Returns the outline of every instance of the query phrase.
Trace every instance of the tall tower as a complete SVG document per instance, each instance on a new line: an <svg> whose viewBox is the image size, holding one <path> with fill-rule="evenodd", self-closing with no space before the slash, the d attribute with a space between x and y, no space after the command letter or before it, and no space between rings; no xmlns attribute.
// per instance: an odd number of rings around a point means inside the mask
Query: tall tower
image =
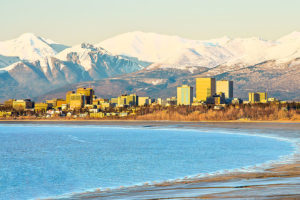
<svg viewBox="0 0 300 200"><path fill-rule="evenodd" d="M267 93L265 92L258 92L259 98L260 103L266 103L267 101Z"/></svg>
<svg viewBox="0 0 300 200"><path fill-rule="evenodd" d="M216 81L216 92L217 94L222 93L226 94L225 95L225 98L228 99L232 99L233 97L233 81L223 80L219 80L221 81Z"/></svg>
<svg viewBox="0 0 300 200"><path fill-rule="evenodd" d="M92 104L93 102L94 90L91 88L78 88L77 90L77 94L80 94L85 95L85 102L86 100L85 104Z"/></svg>
<svg viewBox="0 0 300 200"><path fill-rule="evenodd" d="M70 98L71 94L74 94L76 92L72 91L68 91L66 94L66 102L69 106L70 102Z"/></svg>
<svg viewBox="0 0 300 200"><path fill-rule="evenodd" d="M207 99L208 98L213 96L216 92L216 82L215 78L196 78L196 100L199 101L206 101Z"/></svg>
<svg viewBox="0 0 300 200"><path fill-rule="evenodd" d="M74 94L70 94L70 108L71 110L83 108L85 104L86 100L85 97L87 97L83 94L75 93Z"/></svg>
<svg viewBox="0 0 300 200"><path fill-rule="evenodd" d="M193 100L193 87L191 87L187 85L182 85L181 87L177 87L177 105L191 105Z"/></svg>

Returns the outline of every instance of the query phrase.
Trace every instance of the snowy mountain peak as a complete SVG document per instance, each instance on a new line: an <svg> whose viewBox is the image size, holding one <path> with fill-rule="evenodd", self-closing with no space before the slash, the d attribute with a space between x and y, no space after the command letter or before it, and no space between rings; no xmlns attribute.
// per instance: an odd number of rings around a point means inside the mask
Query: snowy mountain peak
<svg viewBox="0 0 300 200"><path fill-rule="evenodd" d="M188 49L193 49L194 53L190 54L192 55L196 54L203 55L207 55L213 47L215 50L214 55L208 57L215 57L215 55L219 55L221 57L227 57L231 54L218 45L218 43L223 43L225 39L213 41L209 41L191 40L175 36L164 35L155 33L147 33L139 31L134 31L136 32L131 32L122 34L106 40L96 45L98 47L103 47L114 54L127 56L139 58L140 60L157 63L176 64L179 63L172 63L180 59L180 63L187 64L191 64L192 60L201 61L196 64L204 66L207 62L206 59L202 64L201 59L194 58L190 59L184 59L185 55L182 54L185 52L191 53ZM181 57L179 58L174 58L174 55Z"/></svg>
<svg viewBox="0 0 300 200"><path fill-rule="evenodd" d="M37 36L33 33L27 32L28 33L24 33L20 35L17 39L19 40L23 40L36 39L39 37Z"/></svg>
<svg viewBox="0 0 300 200"><path fill-rule="evenodd" d="M66 46L56 43L50 40L45 39L32 33L24 33L17 38L15 39L4 41L0 41L0 54L6 56L16 56L24 60L33 60L31 61L43 59L48 56L53 56L59 51L66 48ZM50 42L52 43L47 43Z"/></svg>
<svg viewBox="0 0 300 200"><path fill-rule="evenodd" d="M209 40L192 40L175 36L171 36L154 33L147 33L139 31L135 31L115 36L104 41L95 46L101 46L114 54L136 57L142 60L155 63L160 63L166 65L177 65L214 67L221 64L235 65L236 64L250 65L269 60L285 59L286 60L296 58L300 56L300 32L296 31L275 41L263 39L259 37L239 38L231 38L227 36Z"/></svg>
<svg viewBox="0 0 300 200"><path fill-rule="evenodd" d="M91 52L96 52L102 54L106 54L112 56L112 54L103 48L101 47L95 47L94 45L87 43L81 43L83 44L76 45L72 47L66 49L59 53L54 57L56 57L62 60L66 60L67 59L69 54L71 53L75 53L79 55L80 56L88 57L88 54Z"/></svg>
<svg viewBox="0 0 300 200"><path fill-rule="evenodd" d="M293 41L295 40L300 41L300 33L299 31L295 31L291 33L280 38L278 41L282 42Z"/></svg>
<svg viewBox="0 0 300 200"><path fill-rule="evenodd" d="M63 61L79 62L86 70L90 70L95 61L99 63L104 55L111 56L115 59L121 59L125 62L126 59L138 63L158 63L173 66L179 65L186 66L193 66L214 67L221 64L230 65L240 64L245 65L250 65L259 63L268 60L278 60L285 61L300 57L300 32L296 31L289 34L275 41L262 39L258 37L240 38L231 38L227 36L209 40L193 40L184 38L174 35L167 35L154 33L150 32L134 31L115 36L99 43L95 45L84 43L69 48L65 45L59 44L51 40L38 36L33 33L25 33L14 39L6 41L0 42L0 67L4 67L18 60L18 58L31 61L38 60L43 61L47 57L55 57Z"/></svg>

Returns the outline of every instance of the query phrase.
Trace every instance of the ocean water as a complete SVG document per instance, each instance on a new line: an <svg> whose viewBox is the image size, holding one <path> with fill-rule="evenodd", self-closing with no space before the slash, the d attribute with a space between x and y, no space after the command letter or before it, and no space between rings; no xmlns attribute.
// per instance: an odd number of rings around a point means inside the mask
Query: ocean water
<svg viewBox="0 0 300 200"><path fill-rule="evenodd" d="M223 134L215 129L208 130L158 129L137 127L131 128L95 126L47 125L10 125L0 124L0 199L31 199L49 197L76 192L82 192L97 188L110 188L140 184L147 182L168 180L206 173L210 173L226 169L232 169L259 164L271 160L276 160L281 156L290 154L294 151L290 143L269 138L235 134Z"/></svg>

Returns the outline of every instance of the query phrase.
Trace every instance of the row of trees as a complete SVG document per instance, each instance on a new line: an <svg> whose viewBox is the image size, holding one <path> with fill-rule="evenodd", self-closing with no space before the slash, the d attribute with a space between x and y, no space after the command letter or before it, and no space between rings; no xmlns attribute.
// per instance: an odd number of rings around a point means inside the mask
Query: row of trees
<svg viewBox="0 0 300 200"><path fill-rule="evenodd" d="M220 110L216 110L211 106L186 106L168 107L150 108L146 108L141 111L143 114L138 115L133 119L142 120L161 120L196 121L209 121L242 120L240 119L249 120L300 120L300 103L289 103L287 104L246 104L235 106L237 105L228 105L224 107L225 108Z"/></svg>
<svg viewBox="0 0 300 200"><path fill-rule="evenodd" d="M271 103L269 104L249 104L231 105L227 105L222 109L218 110L214 109L214 105L188 106L172 106L168 107L158 106L147 106L136 108L136 115L130 116L121 119L141 120L163 120L186 121L215 121L238 120L300 120L300 103L293 103L279 104ZM2 107L0 111L12 111L12 117L15 118L17 117L21 119L26 118L38 118L45 115L43 111L38 112L18 110L15 110L11 108L6 108ZM86 109L72 111L72 114L76 114L83 113L89 111ZM111 116L110 117L106 117L103 119L120 119L118 116ZM117 111L119 112L128 110L125 108L121 108ZM111 109L107 111L116 112L116 109ZM54 118L63 118L58 115ZM86 119L90 119L87 115ZM66 115L67 111L63 113Z"/></svg>

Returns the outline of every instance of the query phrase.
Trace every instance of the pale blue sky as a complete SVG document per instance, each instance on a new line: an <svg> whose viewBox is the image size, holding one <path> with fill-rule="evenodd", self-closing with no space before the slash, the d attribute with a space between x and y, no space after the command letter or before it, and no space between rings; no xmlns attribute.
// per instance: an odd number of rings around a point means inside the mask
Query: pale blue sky
<svg viewBox="0 0 300 200"><path fill-rule="evenodd" d="M192 39L208 39L220 37L226 35L233 37L239 37L258 36L267 39L274 39L294 31L300 31L300 0L0 0L0 40L12 39L25 32L32 32L47 38L53 39L58 42L70 45L86 42L96 43L115 35L136 30L176 35Z"/></svg>

